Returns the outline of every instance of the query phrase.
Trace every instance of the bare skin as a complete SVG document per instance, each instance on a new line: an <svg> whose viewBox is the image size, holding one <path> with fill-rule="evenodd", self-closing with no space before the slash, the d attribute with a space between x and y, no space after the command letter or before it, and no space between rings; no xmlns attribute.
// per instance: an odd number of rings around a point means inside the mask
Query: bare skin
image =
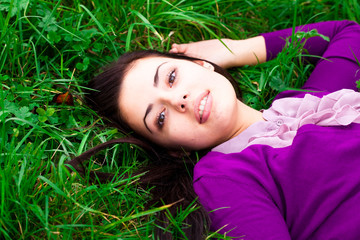
<svg viewBox="0 0 360 240"><path fill-rule="evenodd" d="M257 36L257 37L241 40L222 39L223 43L217 39L201 41L185 44L178 44L174 43L170 51L172 53L182 53L194 57L205 59L210 61L224 68L237 67L247 65L255 65L266 61L266 50L265 41L262 36Z"/></svg>
<svg viewBox="0 0 360 240"><path fill-rule="evenodd" d="M119 107L125 120L134 131L158 144L171 149L197 150L211 148L236 136L252 124L258 121L263 121L262 113L249 107L237 99L233 88L227 79L214 71L214 67L207 62L203 61L190 62L185 60L177 60L166 58L153 57L138 60L125 76L119 98ZM173 44L171 53L183 53L190 56L209 60L225 68L266 62L265 42L262 36L245 40L233 40L227 39L223 40L231 50L231 52L218 40L211 40L185 44Z"/></svg>

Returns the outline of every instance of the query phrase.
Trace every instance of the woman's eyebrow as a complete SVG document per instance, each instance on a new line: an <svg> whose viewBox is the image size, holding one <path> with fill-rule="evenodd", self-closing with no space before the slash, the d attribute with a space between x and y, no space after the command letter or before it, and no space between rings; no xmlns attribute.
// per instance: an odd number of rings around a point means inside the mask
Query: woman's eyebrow
<svg viewBox="0 0 360 240"><path fill-rule="evenodd" d="M146 110L145 115L143 119L144 124L146 128L147 128L150 133L152 133L152 132L148 126L146 122L146 118L147 116L150 112L153 106L153 104L149 104Z"/></svg>
<svg viewBox="0 0 360 240"><path fill-rule="evenodd" d="M153 106L153 104L149 104L146 110L143 120L145 126L151 134L152 132L148 126L146 122L146 118L147 116L150 112ZM158 76L159 68L164 64L168 62L164 62L162 63L157 67L154 77L154 87L157 87L158 83Z"/></svg>
<svg viewBox="0 0 360 240"><path fill-rule="evenodd" d="M159 68L164 64L168 62L164 62L162 63L157 67L154 77L154 87L157 87L158 83L158 76Z"/></svg>

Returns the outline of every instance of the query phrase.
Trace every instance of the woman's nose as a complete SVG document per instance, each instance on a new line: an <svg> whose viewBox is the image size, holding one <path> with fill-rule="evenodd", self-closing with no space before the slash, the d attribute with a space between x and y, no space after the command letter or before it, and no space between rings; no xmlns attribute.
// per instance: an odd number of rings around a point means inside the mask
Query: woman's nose
<svg viewBox="0 0 360 240"><path fill-rule="evenodd" d="M183 97L181 98L180 99L180 109L181 111L185 111L186 109L184 108L187 108L187 101L188 103L187 99L187 95L186 94L181 96Z"/></svg>
<svg viewBox="0 0 360 240"><path fill-rule="evenodd" d="M188 94L180 94L176 96L175 94L169 94L167 99L168 104L176 110L180 112L184 112L187 110L188 106Z"/></svg>

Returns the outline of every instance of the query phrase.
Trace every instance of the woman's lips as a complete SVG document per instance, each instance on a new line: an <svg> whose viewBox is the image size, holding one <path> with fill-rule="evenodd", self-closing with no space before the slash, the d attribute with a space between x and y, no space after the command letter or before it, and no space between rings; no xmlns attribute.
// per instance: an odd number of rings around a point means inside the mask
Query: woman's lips
<svg viewBox="0 0 360 240"><path fill-rule="evenodd" d="M212 97L209 91L206 91L198 96L195 102L194 110L195 116L197 120L200 124L205 123L209 117L211 112L212 102Z"/></svg>

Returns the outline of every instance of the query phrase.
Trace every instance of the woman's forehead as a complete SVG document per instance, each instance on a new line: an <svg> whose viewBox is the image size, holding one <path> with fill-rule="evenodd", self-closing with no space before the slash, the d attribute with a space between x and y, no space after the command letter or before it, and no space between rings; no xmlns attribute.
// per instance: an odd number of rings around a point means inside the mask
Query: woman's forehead
<svg viewBox="0 0 360 240"><path fill-rule="evenodd" d="M120 110L124 110L128 104L137 100L140 101L148 91L150 91L153 86L154 77L156 72L157 67L161 64L169 60L168 58L158 57L149 57L141 59L135 61L132 67L127 71L127 73L124 77L119 93L119 100L118 98Z"/></svg>
<svg viewBox="0 0 360 240"><path fill-rule="evenodd" d="M148 57L136 60L132 67L132 68L147 67L147 66L151 67L155 66L161 62L170 61L174 61L179 59L174 59L165 57L155 56L150 56Z"/></svg>
<svg viewBox="0 0 360 240"><path fill-rule="evenodd" d="M156 71L160 65L170 60L168 58L156 57L146 57L148 58L139 59L135 61L133 65L129 68L123 80L123 85L128 85L134 83L134 81L139 81L144 82L153 79L154 75L155 75Z"/></svg>

